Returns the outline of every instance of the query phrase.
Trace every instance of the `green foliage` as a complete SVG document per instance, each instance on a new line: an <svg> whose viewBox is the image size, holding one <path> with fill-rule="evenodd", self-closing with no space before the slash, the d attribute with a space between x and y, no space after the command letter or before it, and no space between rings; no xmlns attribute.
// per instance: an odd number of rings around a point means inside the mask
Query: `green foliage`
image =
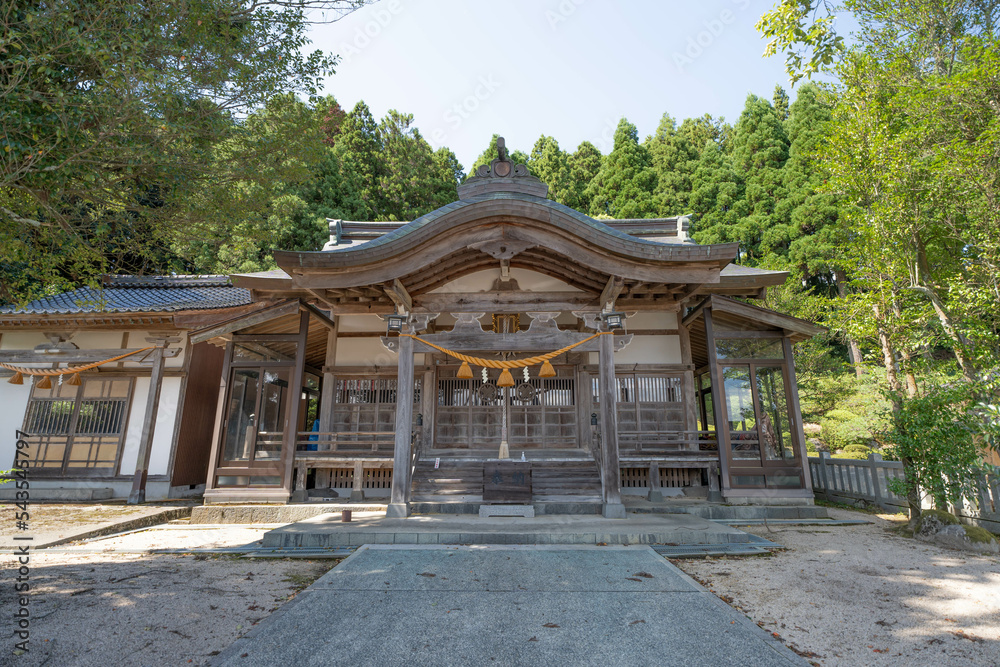
<svg viewBox="0 0 1000 667"><path fill-rule="evenodd" d="M557 141L551 137L542 135L536 142L530 154L527 165L531 174L537 177L549 186L548 198L563 204L567 204L567 200L574 198L574 194L569 157L565 152L561 150Z"/></svg>
<svg viewBox="0 0 1000 667"><path fill-rule="evenodd" d="M976 479L984 469L981 457L981 448L989 428L976 408L974 388L966 383L953 386L932 387L922 396L897 399L901 408L893 412L891 426L887 438L891 444L891 452L906 464L906 479L889 482L897 494L904 495L919 488L933 498L938 509L957 502L963 497L976 497Z"/></svg>
<svg viewBox="0 0 1000 667"><path fill-rule="evenodd" d="M586 212L590 210L591 200L586 193L586 189L600 170L603 157L597 148L592 143L584 141L580 144L575 152L568 156L569 178L569 188L562 203L574 209Z"/></svg>
<svg viewBox="0 0 1000 667"><path fill-rule="evenodd" d="M655 216L656 210L653 194L656 183L656 175L648 150L639 143L636 127L623 118L616 128L613 151L602 161L600 169L586 189L584 196L590 200L590 215L604 214L615 218L646 218Z"/></svg>
<svg viewBox="0 0 1000 667"><path fill-rule="evenodd" d="M819 374L820 381L807 387L802 393L803 418L818 420L821 429L818 437L831 451L844 450L859 451L858 447L870 450L884 440L884 433L887 429L891 404L884 396L879 387L877 374L868 374L861 378L843 369L839 373Z"/></svg>
<svg viewBox="0 0 1000 667"><path fill-rule="evenodd" d="M249 140L247 122L281 93L315 94L320 79L331 72L335 59L319 52L305 53L309 0L252 3L241 0L206 0L184 3L109 0L98 3L73 1L53 4L20 4L0 12L0 203L0 275L4 300L23 300L57 288L91 280L101 272L143 272L184 267L184 260L170 248L179 237L202 235L218 211L203 205L206 199L221 203L234 183L253 181L262 188L277 175L272 161L301 149L305 140L293 122L273 125L268 141ZM320 4L345 12L365 3L361 0L324 1ZM237 220L245 211L238 197L224 211Z"/></svg>

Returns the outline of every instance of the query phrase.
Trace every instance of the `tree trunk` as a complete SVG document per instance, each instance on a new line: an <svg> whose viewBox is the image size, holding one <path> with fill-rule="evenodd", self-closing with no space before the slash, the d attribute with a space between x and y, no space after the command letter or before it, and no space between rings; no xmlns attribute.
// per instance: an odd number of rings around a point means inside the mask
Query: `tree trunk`
<svg viewBox="0 0 1000 667"><path fill-rule="evenodd" d="M914 284L911 288L928 297L945 332L953 342L953 352L964 377L968 382L975 382L978 378L978 372L972 360L967 357L966 352L967 341L958 331L952 318L939 294L933 282L922 239L916 237L917 263L921 285ZM911 279L914 283L918 281Z"/></svg>
<svg viewBox="0 0 1000 667"><path fill-rule="evenodd" d="M862 363L863 359L858 342L852 336L847 336L846 340L848 347L849 358L857 377L861 377L864 373ZM843 299L847 294L847 282L846 275L843 270L834 270L834 277L839 296Z"/></svg>
<svg viewBox="0 0 1000 667"><path fill-rule="evenodd" d="M888 385L892 393L892 410L894 417L902 410L901 387L896 368L895 355L895 350L887 331L885 318L877 303L873 307L880 343L882 347ZM909 513L909 524L912 529L921 515L921 509L919 491L915 485L909 484L906 495ZM901 457L905 480L914 480L912 463L908 457Z"/></svg>

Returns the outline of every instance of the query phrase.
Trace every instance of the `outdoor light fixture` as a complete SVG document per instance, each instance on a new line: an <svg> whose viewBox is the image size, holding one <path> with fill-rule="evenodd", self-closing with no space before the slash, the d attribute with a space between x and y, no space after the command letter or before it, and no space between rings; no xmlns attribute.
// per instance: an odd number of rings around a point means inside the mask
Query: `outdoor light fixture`
<svg viewBox="0 0 1000 667"><path fill-rule="evenodd" d="M617 311L603 312L601 318L608 330L622 329L624 328L625 314Z"/></svg>
<svg viewBox="0 0 1000 667"><path fill-rule="evenodd" d="M401 333L404 325L406 323L407 319L406 315L392 314L387 316L387 333Z"/></svg>
<svg viewBox="0 0 1000 667"><path fill-rule="evenodd" d="M592 413L590 417L590 420L591 426L597 426L598 424L598 418L597 413Z"/></svg>

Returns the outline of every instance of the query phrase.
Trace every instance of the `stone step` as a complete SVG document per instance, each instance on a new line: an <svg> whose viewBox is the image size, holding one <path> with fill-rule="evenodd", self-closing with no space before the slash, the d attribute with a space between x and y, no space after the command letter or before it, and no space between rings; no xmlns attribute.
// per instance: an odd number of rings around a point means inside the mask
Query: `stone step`
<svg viewBox="0 0 1000 667"><path fill-rule="evenodd" d="M598 516L553 516L482 518L477 516L433 515L405 518L364 518L348 523L342 522L339 514L328 514L266 532L261 545L266 548L329 548L359 546L363 544L625 544L745 544L751 541L750 535L735 528L708 521L699 517L682 515L631 515L625 519L608 519Z"/></svg>

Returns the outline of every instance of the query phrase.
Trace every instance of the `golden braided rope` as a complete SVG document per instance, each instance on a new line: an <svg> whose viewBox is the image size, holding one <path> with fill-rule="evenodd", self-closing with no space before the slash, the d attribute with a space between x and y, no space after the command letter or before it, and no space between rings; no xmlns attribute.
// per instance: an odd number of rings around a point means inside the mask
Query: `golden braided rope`
<svg viewBox="0 0 1000 667"><path fill-rule="evenodd" d="M540 355L518 360L498 360L481 358L463 354L446 349L412 334L400 334L401 337L408 337L421 342L456 359L478 366L499 369L510 369L528 367L549 361L559 355L600 336L613 334L613 332L598 332L587 338L555 351Z"/></svg>
<svg viewBox="0 0 1000 667"><path fill-rule="evenodd" d="M120 360L132 355L149 350L155 349L155 346L151 346L132 351L125 354L101 361L80 366L68 367L65 369L43 369L22 367L4 363L0 363L0 367L20 373L23 375L44 376L53 376L64 375L83 372L100 366L104 364ZM54 359L53 362L59 362Z"/></svg>

